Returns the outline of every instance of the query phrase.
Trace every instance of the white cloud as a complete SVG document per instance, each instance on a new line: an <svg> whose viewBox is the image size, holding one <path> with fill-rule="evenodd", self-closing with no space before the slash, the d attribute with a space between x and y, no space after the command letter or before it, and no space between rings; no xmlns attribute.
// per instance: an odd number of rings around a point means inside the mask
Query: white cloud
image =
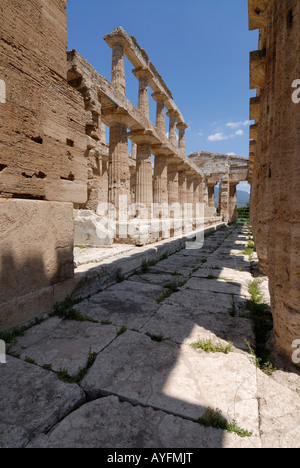
<svg viewBox="0 0 300 468"><path fill-rule="evenodd" d="M240 136L242 136L244 133L245 132L241 129L237 130L235 133L235 135Z"/></svg>
<svg viewBox="0 0 300 468"><path fill-rule="evenodd" d="M241 190L245 191L249 193L251 192L251 186L246 182L240 182L238 186L238 189Z"/></svg>
<svg viewBox="0 0 300 468"><path fill-rule="evenodd" d="M243 122L229 122L225 125L228 127L234 129L238 128L242 126L246 126L250 124L250 122L251 121L247 120Z"/></svg>
<svg viewBox="0 0 300 468"><path fill-rule="evenodd" d="M216 133L212 135L211 135L206 139L209 141L219 141L226 140L230 137L224 135L223 132L219 132L217 133Z"/></svg>

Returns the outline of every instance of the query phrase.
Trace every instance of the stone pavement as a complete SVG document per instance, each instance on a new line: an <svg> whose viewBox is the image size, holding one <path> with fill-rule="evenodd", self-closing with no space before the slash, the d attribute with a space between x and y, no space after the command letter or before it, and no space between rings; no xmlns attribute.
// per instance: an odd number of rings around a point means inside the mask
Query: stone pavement
<svg viewBox="0 0 300 468"><path fill-rule="evenodd" d="M183 249L151 265L147 265L127 278L80 302L75 308L83 322L50 315L41 323L31 327L10 346L6 364L0 364L1 385L0 394L0 447L149 448L231 448L300 447L300 377L296 372L282 368L268 376L256 367L247 343L255 347L255 339L245 304L249 297L248 284L253 278L249 258L242 252L248 242L247 228L228 226L207 237L201 249ZM219 410L228 421L235 421L237 426L248 431L252 436L244 437L227 431L201 425L196 421L205 414L208 408ZM219 352L211 353L189 346L200 339L219 347ZM267 278L261 278L267 303L268 299Z"/></svg>

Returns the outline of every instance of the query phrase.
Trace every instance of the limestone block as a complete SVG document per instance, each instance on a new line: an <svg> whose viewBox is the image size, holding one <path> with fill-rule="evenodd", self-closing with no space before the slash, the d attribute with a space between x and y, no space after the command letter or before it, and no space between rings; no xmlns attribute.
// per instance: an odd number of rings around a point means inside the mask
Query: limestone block
<svg viewBox="0 0 300 468"><path fill-rule="evenodd" d="M29 448L100 448L134 448L138 447L143 448L212 448L226 447L239 448L249 448L253 447L252 439L238 437L234 434L228 434L213 428L206 428L195 423L163 412L140 406L134 406L127 402L121 402L116 396L109 396L86 404L71 414L46 435L40 435L30 443Z"/></svg>
<svg viewBox="0 0 300 468"><path fill-rule="evenodd" d="M51 290L47 292L47 289L56 283L72 278L74 273L73 260L73 213L72 204L66 203L47 202L32 200L0 199L0 282L1 286L0 293L1 316L5 315L6 301L9 308L9 301L20 299L26 295L36 293L40 291L44 298L41 304L51 302ZM12 314L22 316L34 313L28 309L25 314L26 302L22 300L18 307L12 310Z"/></svg>
<svg viewBox="0 0 300 468"><path fill-rule="evenodd" d="M113 223L111 224L106 220L102 217L97 215L92 211L88 210L74 210L74 216L75 236L74 241L75 245L111 245L114 241L115 233L115 229Z"/></svg>
<svg viewBox="0 0 300 468"><path fill-rule="evenodd" d="M1 366L1 380L7 384L1 386L0 395L1 425L0 423L0 448L17 448L24 447L33 438L41 432L47 431L73 410L85 402L85 397L83 392L78 385L60 382L54 374L34 365L26 363L18 359L8 356L7 360L7 364Z"/></svg>

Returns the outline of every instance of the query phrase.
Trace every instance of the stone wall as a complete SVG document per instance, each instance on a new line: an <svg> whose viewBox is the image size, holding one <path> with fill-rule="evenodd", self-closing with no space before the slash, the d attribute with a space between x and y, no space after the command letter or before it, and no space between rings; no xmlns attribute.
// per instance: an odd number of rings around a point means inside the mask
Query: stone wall
<svg viewBox="0 0 300 468"><path fill-rule="evenodd" d="M82 96L67 84L67 66L66 57L67 37L65 0L2 0L0 8L1 15L0 60L0 227L0 272L1 282L0 305L0 329L8 328L49 310L55 301L63 298L54 293L54 287L63 283L73 277L73 203L85 203L87 198L87 171L84 151L86 147L85 116Z"/></svg>
<svg viewBox="0 0 300 468"><path fill-rule="evenodd" d="M300 339L300 208L299 200L300 190L299 177L300 163L299 159L300 137L300 105L292 101L293 81L300 78L300 4L298 0L273 0L268 2L249 0L249 29L259 28L259 50L250 54L250 87L257 90L257 96L250 101L250 118L256 120L250 131L250 158L251 162L250 179L252 184L251 205L251 219L261 272L268 274L274 323L274 337L277 350L291 360L294 340Z"/></svg>
<svg viewBox="0 0 300 468"><path fill-rule="evenodd" d="M3 0L1 3L0 78L5 84L5 103L0 105L1 130L0 147L0 196L45 200L84 203L87 197L86 174L86 164L84 153L86 146L85 129L85 118L82 106L82 97L66 82L66 55L67 39L65 1L30 0L25 2L21 0Z"/></svg>

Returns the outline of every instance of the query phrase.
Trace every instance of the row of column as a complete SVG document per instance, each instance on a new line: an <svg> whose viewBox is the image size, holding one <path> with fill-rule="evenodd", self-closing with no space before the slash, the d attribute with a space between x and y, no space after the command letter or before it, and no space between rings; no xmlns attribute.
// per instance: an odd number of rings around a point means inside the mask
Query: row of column
<svg viewBox="0 0 300 468"><path fill-rule="evenodd" d="M151 157L151 145L154 143L151 136L141 132L130 132L129 137L136 146L136 181L135 202L145 205L150 211L152 203L168 204L179 203L183 204L188 203L192 205L203 201L203 193L200 189L202 181L200 176L195 172L188 171L189 167L180 165L178 160L167 150L156 153L154 167L154 178ZM128 160L127 135L127 126L119 121L110 127L110 143L109 200L118 210L118 195L130 195L130 174ZM125 95L125 77L123 44L116 41L112 46L112 83L119 92ZM149 83L150 73L148 69L140 67L132 71L139 81L138 109L149 121ZM174 110L168 112L169 122L169 140L172 145L177 148L177 128L178 130L178 149L185 156L185 130L188 126L184 123L177 123L179 112ZM151 95L157 104L156 111L156 130L165 137L165 103L168 98L164 93L156 92Z"/></svg>
<svg viewBox="0 0 300 468"><path fill-rule="evenodd" d="M195 207L197 203L204 203L206 210L206 216L212 217L216 215L214 199L214 185L210 184L181 160L168 149L155 150L154 177L152 168L151 153L152 147L155 143L152 136L142 131L132 131L127 135L127 126L118 115L110 127L109 158L109 202L113 204L118 212L120 195L126 195L130 198L130 175L127 136L136 146L135 203L145 205L149 216L152 203L171 205L175 203L180 203L182 207L186 204L194 207L190 215L195 215ZM234 220L236 209L236 185L229 183L229 174L220 183L219 214L226 223ZM123 45L116 40L112 47L112 83L117 90L125 95L125 81L124 52ZM181 122L177 123L179 113L175 109L168 112L169 122L169 142L185 156L185 132L187 125ZM149 121L149 83L150 73L148 69L140 67L132 71L139 82L138 109ZM156 92L151 95L156 102L156 130L165 137L165 103L168 98L163 92ZM178 146L177 143L177 129L178 131Z"/></svg>

